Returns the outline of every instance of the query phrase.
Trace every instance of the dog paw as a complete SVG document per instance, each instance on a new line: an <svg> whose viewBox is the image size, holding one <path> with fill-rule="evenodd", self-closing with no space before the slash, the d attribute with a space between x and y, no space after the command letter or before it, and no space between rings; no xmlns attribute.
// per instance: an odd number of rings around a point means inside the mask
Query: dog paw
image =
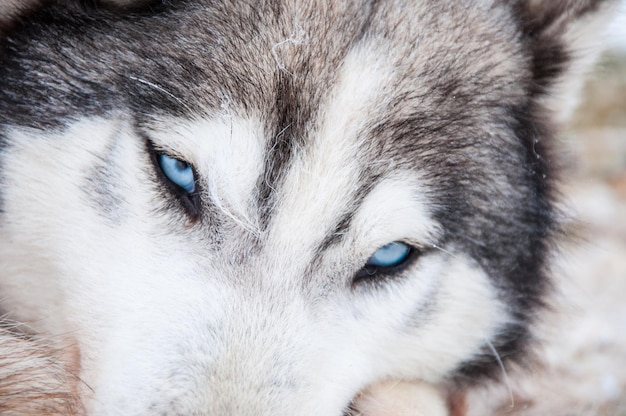
<svg viewBox="0 0 626 416"><path fill-rule="evenodd" d="M355 416L450 416L446 400L442 392L432 385L416 382L389 381L370 386L359 395L354 402Z"/></svg>

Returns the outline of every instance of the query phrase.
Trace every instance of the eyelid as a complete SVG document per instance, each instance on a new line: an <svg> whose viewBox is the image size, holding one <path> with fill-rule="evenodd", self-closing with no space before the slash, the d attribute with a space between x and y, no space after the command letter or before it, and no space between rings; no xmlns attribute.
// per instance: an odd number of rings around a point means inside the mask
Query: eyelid
<svg viewBox="0 0 626 416"><path fill-rule="evenodd" d="M189 159L175 149L156 143L150 139L146 139L148 145L151 151L157 154L164 154L172 158L179 160L188 164L193 167L194 165Z"/></svg>

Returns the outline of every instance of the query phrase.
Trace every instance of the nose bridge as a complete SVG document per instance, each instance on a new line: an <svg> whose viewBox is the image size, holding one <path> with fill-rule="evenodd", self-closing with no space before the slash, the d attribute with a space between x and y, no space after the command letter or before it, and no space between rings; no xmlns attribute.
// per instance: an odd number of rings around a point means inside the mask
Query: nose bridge
<svg viewBox="0 0 626 416"><path fill-rule="evenodd" d="M208 414L224 416L318 414L339 415L355 393L354 386L332 384L345 377L345 363L336 361L342 342L334 334L333 324L324 319L324 308L314 299L315 295L302 284L303 275L307 270L309 261L302 257L291 258L279 253L268 253L267 246L230 268L228 301L224 303L225 310L214 339L216 343L210 366L211 370L206 379ZM336 386L327 394L323 394L330 386Z"/></svg>
<svg viewBox="0 0 626 416"><path fill-rule="evenodd" d="M278 293L265 293L261 296L257 293L248 293L232 306L224 328L221 352L216 358L209 385L211 390L213 414L234 415L271 415L292 414L303 398L303 392L309 390L316 381L312 375L310 366L320 354L321 347L311 337L311 327L305 308L297 300L280 297Z"/></svg>

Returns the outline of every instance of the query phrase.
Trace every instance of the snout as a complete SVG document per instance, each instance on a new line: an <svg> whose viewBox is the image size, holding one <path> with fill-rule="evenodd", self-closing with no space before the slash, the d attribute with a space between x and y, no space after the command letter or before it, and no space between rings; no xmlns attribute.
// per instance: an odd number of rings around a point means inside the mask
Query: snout
<svg viewBox="0 0 626 416"><path fill-rule="evenodd" d="M257 296L230 298L222 293L219 305L206 314L199 313L197 308L163 308L139 315L128 315L97 337L107 341L84 346L91 354L84 357L84 371L81 375L89 387L84 389L89 415L143 415L270 416L319 415L344 416L357 393L371 381L365 356L359 352L359 347L344 329L323 324L325 320L291 298L262 300Z"/></svg>
<svg viewBox="0 0 626 416"><path fill-rule="evenodd" d="M318 415L343 416L357 393L363 387L360 369L365 368L354 348L352 356L346 352L351 348L343 348L340 337L326 336L301 314L289 317L281 313L282 318L231 328L223 336L219 348L213 351L213 358L208 365L204 363L205 370L184 376L181 381L188 377L196 380L197 397L189 400L189 414L199 411L209 415L273 415ZM192 372L203 365L199 362L193 363L188 362L184 364Z"/></svg>

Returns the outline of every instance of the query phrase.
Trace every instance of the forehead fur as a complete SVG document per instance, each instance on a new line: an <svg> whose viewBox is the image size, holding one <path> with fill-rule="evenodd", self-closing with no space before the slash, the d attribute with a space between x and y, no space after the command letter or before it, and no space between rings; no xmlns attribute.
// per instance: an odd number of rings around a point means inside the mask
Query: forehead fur
<svg viewBox="0 0 626 416"><path fill-rule="evenodd" d="M356 48L370 48L394 68L385 82L389 87L388 105L409 99L424 107L453 97L460 109L476 86L493 86L478 99L512 97L520 93L512 90L511 69L526 66L509 8L481 1L416 3L374 2L210 2L187 1L176 3L160 12L147 15L116 16L104 11L93 11L89 14L64 10L47 9L34 16L28 25L7 39L4 46L22 62L18 69L8 65L6 76L28 76L25 71L39 69L33 83L61 98L44 113L27 119L54 123L55 113L70 112L70 108L88 109L105 104L112 106L130 105L140 112L155 110L183 113L191 111L212 113L228 102L235 111L264 114L269 124L283 127L289 123L295 131L315 117L316 108L334 80L347 52ZM364 56L363 66L370 64L372 57ZM404 113L417 107L403 105Z"/></svg>
<svg viewBox="0 0 626 416"><path fill-rule="evenodd" d="M357 78L384 61L385 69L377 81L377 102L369 105L369 114L362 114L361 140L367 141L374 154L411 163L418 157L426 164L441 162L436 150L445 139L448 151L469 149L475 155L490 153L481 137L492 134L508 141L514 109L525 106L532 76L530 52L525 50L510 6L483 0L455 2L304 2L208 2L191 0L176 2L145 15L135 13L119 16L101 9L87 13L52 7L41 11L4 43L9 59L2 69L5 86L0 93L0 123L39 127L59 127L76 115L98 115L129 106L139 124L167 116L208 118L225 113L263 120L268 141L267 189L261 191L261 199L266 199L295 148L302 145L323 121L342 71L356 61L363 68L352 75Z"/></svg>

